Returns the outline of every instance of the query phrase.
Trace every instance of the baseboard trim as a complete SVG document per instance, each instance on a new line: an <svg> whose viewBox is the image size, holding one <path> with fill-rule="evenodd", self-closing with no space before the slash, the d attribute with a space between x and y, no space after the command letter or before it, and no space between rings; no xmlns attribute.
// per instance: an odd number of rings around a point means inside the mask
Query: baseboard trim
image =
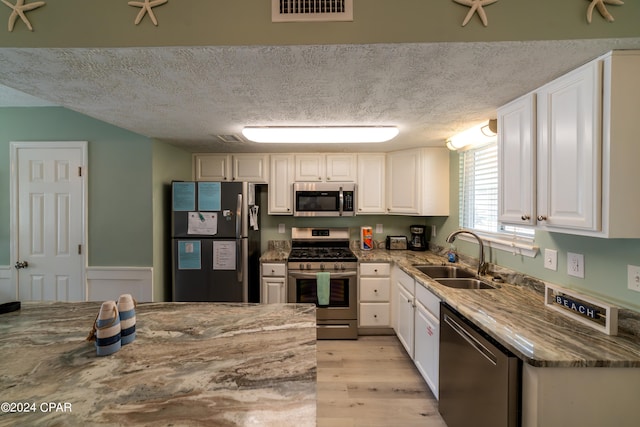
<svg viewBox="0 0 640 427"><path fill-rule="evenodd" d="M153 267L89 267L86 269L87 297L87 301L97 301L116 300L121 294L130 293L138 302L149 302L153 301Z"/></svg>
<svg viewBox="0 0 640 427"><path fill-rule="evenodd" d="M11 278L12 275L11 266L0 266L0 302L13 301L17 299L16 289L13 285L12 287Z"/></svg>

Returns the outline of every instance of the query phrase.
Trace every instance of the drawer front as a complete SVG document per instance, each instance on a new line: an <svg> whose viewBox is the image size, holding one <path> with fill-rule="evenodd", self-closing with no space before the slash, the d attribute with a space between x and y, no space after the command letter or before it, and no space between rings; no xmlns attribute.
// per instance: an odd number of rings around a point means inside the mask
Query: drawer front
<svg viewBox="0 0 640 427"><path fill-rule="evenodd" d="M416 298L436 319L440 319L440 299L420 284L416 284Z"/></svg>
<svg viewBox="0 0 640 427"><path fill-rule="evenodd" d="M390 327L390 303L360 303L360 316L359 318L360 326L367 327Z"/></svg>
<svg viewBox="0 0 640 427"><path fill-rule="evenodd" d="M360 266L360 272L361 276L390 276L390 264L386 263L361 263Z"/></svg>
<svg viewBox="0 0 640 427"><path fill-rule="evenodd" d="M282 263L262 263L262 277L285 276L286 274L286 264Z"/></svg>
<svg viewBox="0 0 640 427"><path fill-rule="evenodd" d="M382 302L386 302L390 301L390 282L389 278L372 278L364 277L360 279L360 301Z"/></svg>

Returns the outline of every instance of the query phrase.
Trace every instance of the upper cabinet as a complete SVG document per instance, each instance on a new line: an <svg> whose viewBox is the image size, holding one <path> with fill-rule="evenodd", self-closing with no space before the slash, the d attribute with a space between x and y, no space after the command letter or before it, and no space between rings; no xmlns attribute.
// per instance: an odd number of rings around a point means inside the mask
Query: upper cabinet
<svg viewBox="0 0 640 427"><path fill-rule="evenodd" d="M544 230L597 237L618 238L640 238L640 221L636 218L640 207L640 198L632 196L638 192L634 187L640 180L640 168L635 164L640 155L636 126L640 107L640 51L619 51L607 54L551 82L535 91L536 113L528 111L533 105L533 94L519 99L498 110L500 155L500 217L501 221L517 225L530 224Z"/></svg>
<svg viewBox="0 0 640 427"><path fill-rule="evenodd" d="M383 153L373 153L371 154L358 154L357 161L357 181L358 185L357 198L357 214L382 214L386 213L386 192L385 173L386 155Z"/></svg>
<svg viewBox="0 0 640 427"><path fill-rule="evenodd" d="M203 153L201 154L194 154L194 180L201 181L244 181L256 183L267 183L269 174L269 154L215 154Z"/></svg>
<svg viewBox="0 0 640 427"><path fill-rule="evenodd" d="M500 221L521 225L534 225L536 220L535 195L536 125L535 116L536 110L534 94L528 94L498 109L497 114L498 121L499 187L499 217Z"/></svg>
<svg viewBox="0 0 640 427"><path fill-rule="evenodd" d="M436 216L449 216L449 152L446 148L434 147L424 148L399 151L387 154L386 180L387 184L387 212L393 214Z"/></svg>
<svg viewBox="0 0 640 427"><path fill-rule="evenodd" d="M269 194L268 209L268 214L289 215L293 214L293 204L292 186L294 171L294 156L290 154L272 154L270 157L270 177L268 193Z"/></svg>
<svg viewBox="0 0 640 427"><path fill-rule="evenodd" d="M300 182L356 182L356 154L345 153L317 154L295 154L295 181Z"/></svg>

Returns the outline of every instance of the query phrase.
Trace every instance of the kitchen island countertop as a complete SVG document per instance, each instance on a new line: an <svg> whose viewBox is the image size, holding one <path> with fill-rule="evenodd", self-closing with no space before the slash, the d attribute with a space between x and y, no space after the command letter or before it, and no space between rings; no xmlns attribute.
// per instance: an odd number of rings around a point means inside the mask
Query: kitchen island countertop
<svg viewBox="0 0 640 427"><path fill-rule="evenodd" d="M316 353L315 306L302 304L264 305L220 303L162 303L140 304L136 309L138 338L112 355L97 358L94 343L85 341L100 307L100 303L23 303L22 310L0 316L0 386L3 402L15 402L18 413L0 412L0 425L209 425L314 426L316 421Z"/></svg>

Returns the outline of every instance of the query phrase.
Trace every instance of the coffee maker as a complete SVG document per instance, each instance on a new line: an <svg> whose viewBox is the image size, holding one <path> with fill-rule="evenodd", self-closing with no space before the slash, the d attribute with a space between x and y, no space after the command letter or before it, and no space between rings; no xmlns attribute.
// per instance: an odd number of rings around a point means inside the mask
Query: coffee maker
<svg viewBox="0 0 640 427"><path fill-rule="evenodd" d="M415 251L423 251L427 250L426 226L422 225L411 225L410 230L411 236L409 242L409 249Z"/></svg>

